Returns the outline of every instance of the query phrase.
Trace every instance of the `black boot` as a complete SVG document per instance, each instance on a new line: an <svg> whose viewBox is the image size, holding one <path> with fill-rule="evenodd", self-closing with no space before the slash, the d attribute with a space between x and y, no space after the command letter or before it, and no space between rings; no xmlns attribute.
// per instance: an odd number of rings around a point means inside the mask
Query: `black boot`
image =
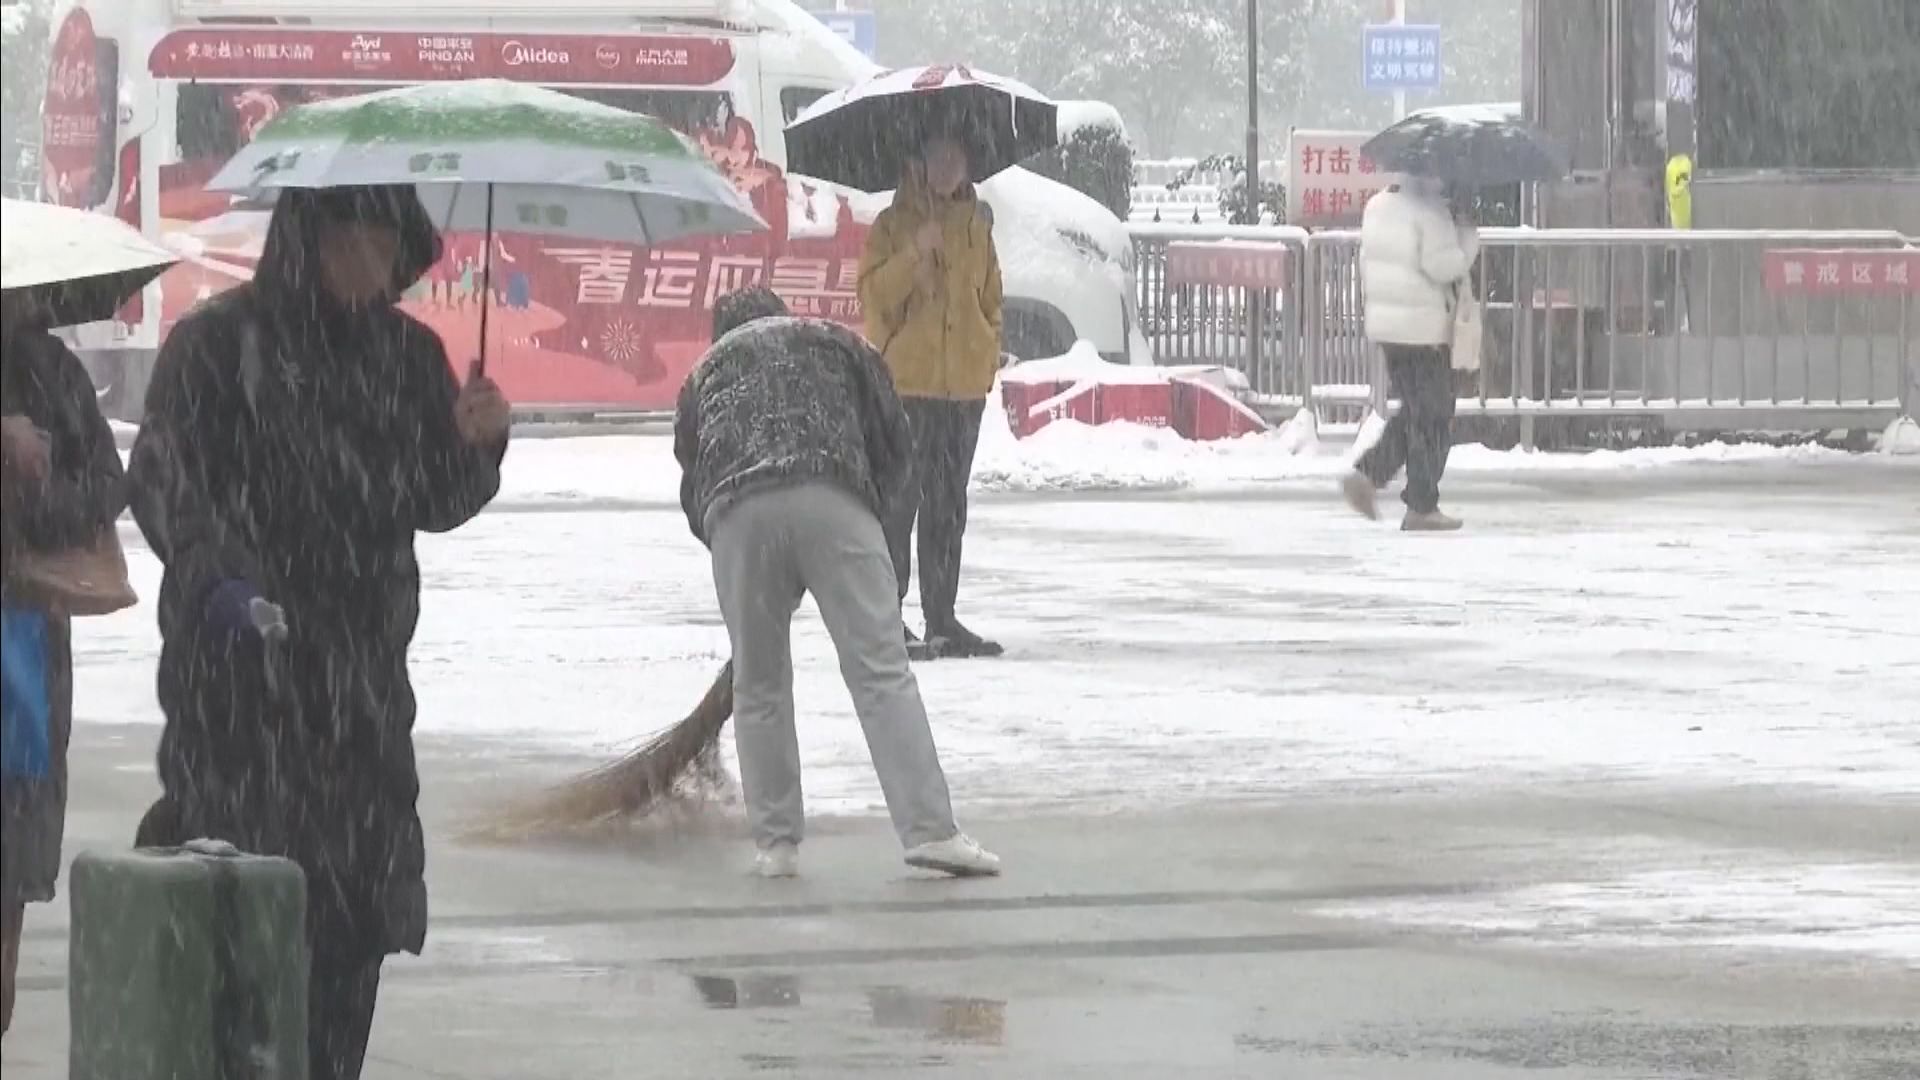
<svg viewBox="0 0 1920 1080"><path fill-rule="evenodd" d="M1000 644L984 638L967 629L956 620L950 618L937 624L929 623L927 637L927 647L936 655L943 658L990 658L1002 656L1005 650Z"/></svg>

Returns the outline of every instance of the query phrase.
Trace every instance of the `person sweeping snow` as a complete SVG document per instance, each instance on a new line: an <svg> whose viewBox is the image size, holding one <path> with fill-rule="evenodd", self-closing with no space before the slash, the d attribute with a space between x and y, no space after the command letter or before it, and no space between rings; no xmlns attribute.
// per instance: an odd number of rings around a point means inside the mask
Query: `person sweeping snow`
<svg viewBox="0 0 1920 1080"><path fill-rule="evenodd" d="M912 433L882 356L856 335L829 322L791 318L779 296L764 288L725 295L714 307L714 344L684 384L675 410L675 455L682 467L681 500L691 530L711 551L716 592L729 633L733 660L734 722L742 786L762 877L795 877L804 820L789 638L792 618L804 594L811 592L832 638L908 865L958 876L995 875L1001 862L959 830L902 633L897 581L882 522L908 494Z"/></svg>

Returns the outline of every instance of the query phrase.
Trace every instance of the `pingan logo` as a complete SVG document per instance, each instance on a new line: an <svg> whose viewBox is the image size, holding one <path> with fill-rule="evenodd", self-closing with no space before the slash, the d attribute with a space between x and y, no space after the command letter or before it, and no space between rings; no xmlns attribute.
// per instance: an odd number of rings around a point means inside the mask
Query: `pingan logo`
<svg viewBox="0 0 1920 1080"><path fill-rule="evenodd" d="M571 63L571 56L566 50L543 46L529 47L517 40L509 40L502 45L502 59L505 66L514 67L532 65L555 66L564 66Z"/></svg>

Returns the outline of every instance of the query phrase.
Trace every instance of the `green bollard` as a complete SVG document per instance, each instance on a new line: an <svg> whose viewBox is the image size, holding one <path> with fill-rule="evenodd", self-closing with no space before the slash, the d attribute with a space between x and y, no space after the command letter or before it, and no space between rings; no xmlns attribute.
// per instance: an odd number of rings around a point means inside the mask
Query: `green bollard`
<svg viewBox="0 0 1920 1080"><path fill-rule="evenodd" d="M70 1080L307 1080L307 959L305 941L306 891L303 872L290 860L246 855L224 842L197 840L181 848L149 848L114 854L81 853L71 871L70 1014L71 1018Z"/></svg>

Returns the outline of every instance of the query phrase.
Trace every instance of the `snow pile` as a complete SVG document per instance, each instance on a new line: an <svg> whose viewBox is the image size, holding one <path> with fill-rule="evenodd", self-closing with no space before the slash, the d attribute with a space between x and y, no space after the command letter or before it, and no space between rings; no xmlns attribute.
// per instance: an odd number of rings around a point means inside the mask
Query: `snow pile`
<svg viewBox="0 0 1920 1080"><path fill-rule="evenodd" d="M1071 295L1088 270L1088 260L1073 253L1062 240L1062 232L1075 232L1095 245L1111 272L1114 289L1123 293L1131 285L1119 268L1133 245L1125 224L1101 204L1082 193L1017 166L1004 171L978 185L979 194L994 210L994 237L1010 295L1051 295L1040 286L1057 277L1064 293Z"/></svg>
<svg viewBox="0 0 1920 1080"><path fill-rule="evenodd" d="M1893 455L1908 456L1920 455L1920 423L1909 417L1901 417L1895 419L1881 436L1878 447L1880 452Z"/></svg>
<svg viewBox="0 0 1920 1080"><path fill-rule="evenodd" d="M1126 128L1120 113L1114 106L1102 101L1057 101L1057 139L1064 144L1082 130L1101 129L1109 130L1122 140L1127 138Z"/></svg>

